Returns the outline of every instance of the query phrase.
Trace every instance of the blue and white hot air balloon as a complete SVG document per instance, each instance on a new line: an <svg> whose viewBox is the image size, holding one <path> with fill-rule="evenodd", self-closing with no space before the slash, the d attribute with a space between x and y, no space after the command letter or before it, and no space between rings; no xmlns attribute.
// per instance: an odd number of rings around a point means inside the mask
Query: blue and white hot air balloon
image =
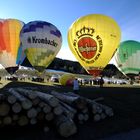
<svg viewBox="0 0 140 140"><path fill-rule="evenodd" d="M40 72L43 72L46 67L51 63L59 51L61 47L62 43L62 37L61 33L57 28L57 27L52 24L48 22L42 21L33 21L26 24L24 25L21 31L20 36L21 42L23 47L23 51L24 51L28 59L32 66Z"/></svg>

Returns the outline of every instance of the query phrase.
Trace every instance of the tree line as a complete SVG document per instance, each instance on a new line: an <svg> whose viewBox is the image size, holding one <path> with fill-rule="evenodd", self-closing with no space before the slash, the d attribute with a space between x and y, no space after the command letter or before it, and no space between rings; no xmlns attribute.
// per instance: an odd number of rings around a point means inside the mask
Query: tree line
<svg viewBox="0 0 140 140"><path fill-rule="evenodd" d="M46 69L50 69L63 71L77 74L83 74L88 75L88 74L85 69L81 66L79 62L73 61L62 59L56 57L52 62ZM104 76L110 77L115 76L118 78L124 78L124 75L118 70L116 66L112 64L108 64L104 69L101 74ZM23 61L22 66L31 67L32 67L30 63L27 58Z"/></svg>

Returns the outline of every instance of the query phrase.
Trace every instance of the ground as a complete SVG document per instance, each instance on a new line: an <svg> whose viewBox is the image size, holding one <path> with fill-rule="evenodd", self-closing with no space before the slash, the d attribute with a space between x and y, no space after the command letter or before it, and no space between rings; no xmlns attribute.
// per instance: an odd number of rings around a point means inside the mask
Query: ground
<svg viewBox="0 0 140 140"><path fill-rule="evenodd" d="M81 124L77 125L78 129L78 133L66 139L71 140L94 140L106 138L115 134L118 134L123 132L127 132L134 129L140 128L140 88L136 88L130 87L132 88L124 87L105 87L101 88L97 87L81 87L80 90L80 95L85 97L87 98L94 99L100 97L104 97L104 100L100 101L100 103L107 105L113 108L114 112L114 116L110 118L106 118L106 119L99 122L93 122L89 121L83 124ZM47 140L45 139L54 140L58 140L65 139L57 135L54 130L50 129L49 133L44 133L42 129L37 126L33 127L15 128L11 127L5 128L1 128L0 135L0 139L5 140ZM43 85L39 85L31 83L21 82L13 82L9 83L1 89L1 93L3 92L3 88L14 87L23 87L21 86L28 87L26 86L34 87L38 86L42 90L49 90L47 91L54 90L63 92L67 92L72 91L72 87L64 87L56 85L52 86Z"/></svg>

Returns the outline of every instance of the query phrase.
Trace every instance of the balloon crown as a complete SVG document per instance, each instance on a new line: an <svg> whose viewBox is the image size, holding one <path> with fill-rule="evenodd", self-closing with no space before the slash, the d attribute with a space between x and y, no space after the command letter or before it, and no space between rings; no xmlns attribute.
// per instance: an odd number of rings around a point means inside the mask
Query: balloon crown
<svg viewBox="0 0 140 140"><path fill-rule="evenodd" d="M95 31L96 30L90 27L85 27L85 26L76 32L76 36L79 38L86 35L93 36L93 34Z"/></svg>

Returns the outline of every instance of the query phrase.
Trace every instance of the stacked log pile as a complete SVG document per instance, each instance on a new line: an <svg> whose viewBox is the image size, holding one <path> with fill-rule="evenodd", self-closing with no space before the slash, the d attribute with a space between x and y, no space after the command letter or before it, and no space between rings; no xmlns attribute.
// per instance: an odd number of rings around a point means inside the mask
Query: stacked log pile
<svg viewBox="0 0 140 140"><path fill-rule="evenodd" d="M83 123L87 121L93 121L97 122L106 118L109 117L113 116L113 112L112 108L109 107L96 102L96 101L88 99L78 95L71 92L65 93L60 93L55 91L47 92L40 92L39 89L16 88L8 88L10 89L6 89L4 94L0 94L0 127L3 127L9 125L19 126L32 125L39 124L43 126L44 127L44 131L49 131L50 126L51 127L55 127L57 131L60 135L64 137L68 137L76 133L77 132L77 128L76 124L79 123Z"/></svg>

